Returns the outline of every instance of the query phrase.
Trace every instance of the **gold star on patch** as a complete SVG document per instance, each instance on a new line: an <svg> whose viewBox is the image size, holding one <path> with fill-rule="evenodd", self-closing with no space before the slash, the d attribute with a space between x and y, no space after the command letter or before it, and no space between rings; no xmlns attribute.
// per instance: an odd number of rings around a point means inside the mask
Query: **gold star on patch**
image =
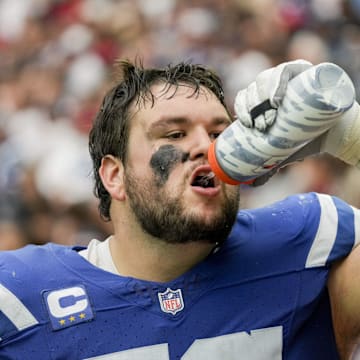
<svg viewBox="0 0 360 360"><path fill-rule="evenodd" d="M85 313L81 313L80 315L79 313L79 317L82 319L83 319L87 316L86 315Z"/></svg>
<svg viewBox="0 0 360 360"><path fill-rule="evenodd" d="M63 319L62 319L59 321L60 325L65 325L66 321Z"/></svg>
<svg viewBox="0 0 360 360"><path fill-rule="evenodd" d="M75 321L75 317L73 316L72 316L69 318L70 322L71 322Z"/></svg>

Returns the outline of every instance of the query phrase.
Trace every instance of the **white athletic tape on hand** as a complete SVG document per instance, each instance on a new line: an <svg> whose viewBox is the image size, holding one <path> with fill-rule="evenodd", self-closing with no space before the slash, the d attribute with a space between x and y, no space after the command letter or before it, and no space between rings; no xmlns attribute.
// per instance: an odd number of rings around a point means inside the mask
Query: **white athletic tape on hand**
<svg viewBox="0 0 360 360"><path fill-rule="evenodd" d="M324 135L321 147L321 151L326 152L340 159L349 164L360 168L360 106L356 101L350 110L344 113L343 118L332 128Z"/></svg>

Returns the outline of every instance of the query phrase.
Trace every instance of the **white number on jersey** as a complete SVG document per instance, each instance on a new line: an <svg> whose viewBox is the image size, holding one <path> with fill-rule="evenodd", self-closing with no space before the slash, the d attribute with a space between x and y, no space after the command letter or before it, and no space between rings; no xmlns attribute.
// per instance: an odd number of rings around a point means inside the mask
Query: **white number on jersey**
<svg viewBox="0 0 360 360"><path fill-rule="evenodd" d="M221 359L234 360L244 359L259 360L282 360L282 326L277 326L263 329L254 330L249 334L246 332L240 332L211 338L196 340L193 343L181 358L181 360L217 360ZM158 344L114 353L90 358L86 360L141 360L145 359L150 360L169 360L168 344Z"/></svg>

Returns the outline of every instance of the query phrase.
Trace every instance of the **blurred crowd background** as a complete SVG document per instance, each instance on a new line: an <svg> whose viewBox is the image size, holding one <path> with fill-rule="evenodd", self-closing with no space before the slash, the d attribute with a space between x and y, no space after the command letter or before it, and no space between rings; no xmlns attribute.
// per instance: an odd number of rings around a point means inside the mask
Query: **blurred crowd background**
<svg viewBox="0 0 360 360"><path fill-rule="evenodd" d="M29 243L40 244L48 242L85 245L93 238L103 239L112 231L111 226L100 219L97 210L97 202L93 195L91 166L87 148L87 136L91 123L106 90L112 85L115 59L141 57L146 66L160 66L183 60L206 64L218 72L223 78L228 103L231 104L237 91L250 83L260 71L284 61L301 58L316 64L325 61L335 62L344 68L353 79L359 95L360 87L360 0L101 0L0 0L0 250L16 248ZM256 188L243 186L241 207L261 206L294 192L317 191L340 196L355 206L360 206L360 172L324 154L284 168L264 186Z"/></svg>

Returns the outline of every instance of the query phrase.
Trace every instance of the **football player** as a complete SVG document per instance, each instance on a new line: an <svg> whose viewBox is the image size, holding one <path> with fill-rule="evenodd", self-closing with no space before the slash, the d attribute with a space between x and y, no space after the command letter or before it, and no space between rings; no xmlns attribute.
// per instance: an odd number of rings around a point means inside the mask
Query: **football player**
<svg viewBox="0 0 360 360"><path fill-rule="evenodd" d="M58 359L146 360L189 359L263 360L276 359L347 359L355 354L360 330L359 250L355 247L360 241L360 211L336 197L314 193L294 195L264 208L239 211L240 187L226 184L212 177L207 155L209 146L232 121L231 111L227 110L220 78L206 67L183 63L160 69L146 69L140 64L119 61L120 80L105 97L90 134L89 147L94 166L95 192L100 201L99 209L103 218L112 222L115 233L104 241L92 240L87 248L61 246L53 244L0 253L0 359ZM284 95L288 81L312 64L284 63L274 71L268 71L259 83L238 94L236 105L245 97L255 96L249 106L235 106L238 116L246 124L246 113L266 99L272 104L272 113L252 123L262 131L276 120L276 110ZM323 145L331 138L339 139L336 150L325 146L318 151L328 151L352 164L359 160L360 149L357 144L360 122L356 102L349 120L329 131Z"/></svg>

